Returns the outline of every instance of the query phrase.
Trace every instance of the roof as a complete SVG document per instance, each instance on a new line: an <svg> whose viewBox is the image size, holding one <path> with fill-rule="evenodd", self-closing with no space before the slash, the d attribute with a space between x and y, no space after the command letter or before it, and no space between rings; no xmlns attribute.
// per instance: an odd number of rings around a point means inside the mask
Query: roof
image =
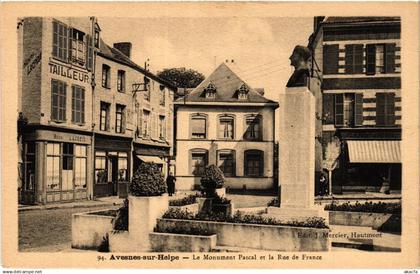
<svg viewBox="0 0 420 274"><path fill-rule="evenodd" d="M206 103L215 102L231 102L237 104L257 103L268 104L278 107L278 103L268 99L263 96L256 90L252 88L246 83L224 63L222 63L204 80L189 94L184 98L180 98L176 101L189 103L198 102ZM211 82L216 88L216 94L215 98L206 98L205 95L204 90ZM237 94L238 89L244 84L249 88L247 99L238 99Z"/></svg>
<svg viewBox="0 0 420 274"><path fill-rule="evenodd" d="M150 78L158 82L163 84L173 90L176 91L176 87L165 79L161 78L133 62L130 58L117 49L109 46L101 39L99 45L100 43L100 46L98 54L108 59L110 59L121 64L126 65L140 72Z"/></svg>
<svg viewBox="0 0 420 274"><path fill-rule="evenodd" d="M400 21L400 17L388 17L384 16L380 17L364 16L366 17L327 17L323 22L323 24L327 24L350 23L361 23L380 22L388 22L393 21L398 22Z"/></svg>

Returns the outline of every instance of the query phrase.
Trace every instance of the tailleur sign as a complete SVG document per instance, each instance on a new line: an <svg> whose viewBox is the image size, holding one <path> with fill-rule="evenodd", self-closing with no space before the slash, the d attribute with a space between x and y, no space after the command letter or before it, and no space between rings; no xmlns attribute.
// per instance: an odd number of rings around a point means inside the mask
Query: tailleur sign
<svg viewBox="0 0 420 274"><path fill-rule="evenodd" d="M50 69L50 73L64 77L66 77L70 79L77 80L84 83L89 83L89 77L88 73L76 69L72 67L63 66L63 65L55 63L50 61L49 63Z"/></svg>

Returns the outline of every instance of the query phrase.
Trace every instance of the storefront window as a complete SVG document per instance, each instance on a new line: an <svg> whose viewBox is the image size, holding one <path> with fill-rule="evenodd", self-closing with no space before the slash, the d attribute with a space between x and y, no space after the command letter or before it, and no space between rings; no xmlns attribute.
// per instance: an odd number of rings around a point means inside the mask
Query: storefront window
<svg viewBox="0 0 420 274"><path fill-rule="evenodd" d="M106 152L98 151L95 154L95 182L98 183L107 183L108 179L108 173L106 167Z"/></svg>
<svg viewBox="0 0 420 274"><path fill-rule="evenodd" d="M60 190L59 174L60 170L60 144L56 143L48 143L47 146L47 168L46 166L47 172L47 190L50 191L54 191Z"/></svg>
<svg viewBox="0 0 420 274"><path fill-rule="evenodd" d="M119 152L118 155L118 180L121 181L126 181L127 179L127 153L123 152Z"/></svg>
<svg viewBox="0 0 420 274"><path fill-rule="evenodd" d="M24 189L27 190L33 190L35 187L35 143L27 143L26 146L26 152L24 166Z"/></svg>
<svg viewBox="0 0 420 274"><path fill-rule="evenodd" d="M68 190L72 190L73 188L73 144L67 143L63 143L63 147L62 176L62 189L63 191Z"/></svg>
<svg viewBox="0 0 420 274"><path fill-rule="evenodd" d="M87 185L86 176L86 164L87 160L86 155L86 146L82 145L75 145L75 163L74 167L75 177L75 189L86 189Z"/></svg>

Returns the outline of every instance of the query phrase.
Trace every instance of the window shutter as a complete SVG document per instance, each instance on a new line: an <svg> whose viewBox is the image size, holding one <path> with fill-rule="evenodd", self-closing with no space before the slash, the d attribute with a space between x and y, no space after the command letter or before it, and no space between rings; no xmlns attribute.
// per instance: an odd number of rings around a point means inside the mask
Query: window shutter
<svg viewBox="0 0 420 274"><path fill-rule="evenodd" d="M324 45L323 48L323 73L326 74L337 74L338 72L339 52L339 48L338 44L334 44L336 45Z"/></svg>
<svg viewBox="0 0 420 274"><path fill-rule="evenodd" d="M359 45L354 45L354 73L361 74L359 73L363 73L363 45L361 44L357 44Z"/></svg>
<svg viewBox="0 0 420 274"><path fill-rule="evenodd" d="M393 93L387 93L386 104L386 124L389 125L394 125L395 123L395 94Z"/></svg>
<svg viewBox="0 0 420 274"><path fill-rule="evenodd" d="M344 124L344 95L342 94L335 94L335 125L338 126L343 126Z"/></svg>
<svg viewBox="0 0 420 274"><path fill-rule="evenodd" d="M376 125L385 125L385 114L386 94L384 93L377 93L376 96Z"/></svg>
<svg viewBox="0 0 420 274"><path fill-rule="evenodd" d="M87 35L87 54L87 68L88 70L92 70L93 64L93 52L92 37L89 35Z"/></svg>
<svg viewBox="0 0 420 274"><path fill-rule="evenodd" d="M366 74L371 75L375 74L376 58L376 46L373 44L368 44L370 45L366 45Z"/></svg>
<svg viewBox="0 0 420 274"><path fill-rule="evenodd" d="M259 175L262 176L263 176L264 172L264 152L262 151L260 151L260 166Z"/></svg>
<svg viewBox="0 0 420 274"><path fill-rule="evenodd" d="M355 120L354 118L355 124L355 126L362 126L363 124L363 94L359 93L356 93L355 96L355 110L354 115L355 113Z"/></svg>
<svg viewBox="0 0 420 274"><path fill-rule="evenodd" d="M334 124L334 104L335 100L334 94L323 94L323 124Z"/></svg>
<svg viewBox="0 0 420 274"><path fill-rule="evenodd" d="M353 66L353 45L345 45L345 71L347 74L351 74L354 73Z"/></svg>
<svg viewBox="0 0 420 274"><path fill-rule="evenodd" d="M68 45L67 49L68 53L68 60L71 61L72 59L73 39L73 29L69 28L68 31Z"/></svg>
<svg viewBox="0 0 420 274"><path fill-rule="evenodd" d="M386 73L391 73L395 72L395 43L391 43L393 44L386 44L385 47L385 69Z"/></svg>
<svg viewBox="0 0 420 274"><path fill-rule="evenodd" d="M138 108L137 117L137 126L138 136L142 136L143 133L142 128L143 121L142 118L142 114L143 110Z"/></svg>

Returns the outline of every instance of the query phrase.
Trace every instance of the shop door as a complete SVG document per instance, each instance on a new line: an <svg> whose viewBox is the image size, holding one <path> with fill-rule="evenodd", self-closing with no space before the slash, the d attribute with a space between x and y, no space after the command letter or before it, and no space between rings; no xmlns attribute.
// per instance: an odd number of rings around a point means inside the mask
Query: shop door
<svg viewBox="0 0 420 274"><path fill-rule="evenodd" d="M110 195L113 196L117 195L118 187L118 157L116 156L112 156L110 157L111 167L111 173L112 185L110 188Z"/></svg>

